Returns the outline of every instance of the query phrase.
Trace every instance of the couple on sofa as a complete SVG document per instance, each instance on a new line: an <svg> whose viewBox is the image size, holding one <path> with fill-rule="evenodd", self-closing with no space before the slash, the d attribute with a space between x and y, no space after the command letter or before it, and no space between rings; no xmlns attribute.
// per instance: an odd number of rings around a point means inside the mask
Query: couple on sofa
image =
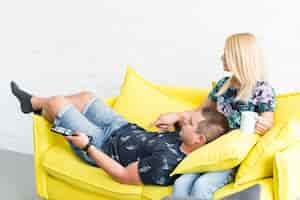
<svg viewBox="0 0 300 200"><path fill-rule="evenodd" d="M12 93L16 96L20 103L22 112L42 115L55 125L70 129L75 133L71 136L64 136L69 142L75 154L88 164L100 167L110 175L116 181L126 184L141 184L164 185L174 184L172 197L185 197L190 196L201 199L211 199L214 192L233 180L235 169L213 172L184 174L179 176L168 176L188 154L219 137L229 131L240 127L241 111L255 111L261 116L256 125L256 132L262 135L273 126L273 114L275 107L275 96L273 88L266 80L264 67L261 53L254 35L247 33L240 33L229 36L226 40L222 58L224 70L232 73L231 77L225 77L218 81L216 85L209 94L207 100L195 110L178 113L164 113L152 124L165 133L149 132L135 124L130 123L107 106L91 92L82 92L74 95L66 96L41 97L32 95L21 89L15 82L11 82ZM175 131L169 131L175 127Z"/></svg>

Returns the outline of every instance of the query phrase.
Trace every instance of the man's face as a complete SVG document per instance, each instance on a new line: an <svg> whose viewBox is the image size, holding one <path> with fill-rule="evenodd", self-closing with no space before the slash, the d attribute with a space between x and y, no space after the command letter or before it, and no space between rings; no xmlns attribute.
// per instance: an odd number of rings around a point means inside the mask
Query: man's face
<svg viewBox="0 0 300 200"><path fill-rule="evenodd" d="M199 143L200 135L200 134L196 132L198 124L200 121L204 120L204 118L201 113L202 112L193 112L191 115L191 117L187 115L182 115L181 120L180 118L180 123L182 127L180 134L180 136L183 142L184 143L189 146L195 145L195 144Z"/></svg>

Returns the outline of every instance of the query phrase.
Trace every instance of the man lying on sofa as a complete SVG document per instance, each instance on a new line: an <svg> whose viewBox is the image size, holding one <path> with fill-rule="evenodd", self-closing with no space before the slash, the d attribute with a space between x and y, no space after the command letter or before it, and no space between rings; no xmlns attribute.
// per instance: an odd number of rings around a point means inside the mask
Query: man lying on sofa
<svg viewBox="0 0 300 200"><path fill-rule="evenodd" d="M88 164L102 168L106 172L115 180L121 183L128 184L135 184L168 185L173 184L176 176L169 177L169 175L184 157L196 149L217 138L228 131L228 122L223 114L206 108L200 109L194 112L184 112L178 115L172 122L179 124L181 128L173 132L167 131L165 133L149 132L135 124L130 123L116 113L99 99L89 92L83 92L69 96L63 96L43 97L33 96L21 89L13 82L11 82L12 93L16 96L20 103L22 112L42 115L57 126L73 130L74 135L65 137L69 142L75 154Z"/></svg>

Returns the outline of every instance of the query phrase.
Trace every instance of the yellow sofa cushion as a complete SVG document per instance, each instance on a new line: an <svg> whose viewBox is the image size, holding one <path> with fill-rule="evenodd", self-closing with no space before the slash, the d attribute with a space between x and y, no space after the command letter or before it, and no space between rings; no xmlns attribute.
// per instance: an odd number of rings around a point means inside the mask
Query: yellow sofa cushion
<svg viewBox="0 0 300 200"><path fill-rule="evenodd" d="M300 122L297 120L291 120L286 123L278 124L272 129L268 132L262 137L260 139L244 161L241 164L237 172L235 181L235 185L246 183L250 181L257 180L262 178L269 177L273 175L273 160L275 153L282 150L295 143L300 141Z"/></svg>
<svg viewBox="0 0 300 200"><path fill-rule="evenodd" d="M241 133L238 129L230 132L224 135L212 142L196 150L187 156L175 169L172 173L172 175L177 174L189 173L194 172L203 172L210 171L223 170L233 168L240 164L244 159L248 153L255 144L259 136L255 134L247 134Z"/></svg>
<svg viewBox="0 0 300 200"><path fill-rule="evenodd" d="M132 68L128 67L126 73L124 82L121 88L120 96L117 99L113 107L115 111L132 123L135 123L148 130L158 130L153 127L150 128L149 125L155 121L159 116L160 114L168 112L179 112L188 110L192 109L193 105L188 103L171 97L162 93L157 86L144 79L133 70Z"/></svg>
<svg viewBox="0 0 300 200"><path fill-rule="evenodd" d="M218 190L214 193L213 199L219 200L227 197L238 192L244 191L246 189L254 186L257 185L259 186L260 191L258 195L259 197L252 200L273 200L273 182L272 178L268 178L266 179L262 179L257 181L253 181L245 184L240 185L236 187L235 187L233 183L226 185L222 188ZM232 198L233 199L238 199L236 198ZM230 198L228 198L228 199L232 199Z"/></svg>
<svg viewBox="0 0 300 200"><path fill-rule="evenodd" d="M274 166L273 171L274 175L273 180L275 200L291 200L300 199L300 162L299 158L300 154L300 143L292 146L281 152L276 153L274 161Z"/></svg>
<svg viewBox="0 0 300 200"><path fill-rule="evenodd" d="M172 185L168 186L162 186L146 185L147 186L143 186L142 196L142 200L160 200L164 198L165 197L170 195L172 191Z"/></svg>
<svg viewBox="0 0 300 200"><path fill-rule="evenodd" d="M113 199L132 199L136 200L141 198L142 186L138 186L121 184L113 180L109 175L105 173L102 169L90 166L86 164L76 157L70 148L63 148L59 146L53 146L46 152L42 159L42 164L47 173L53 177L67 183L75 186L82 189L98 194L98 195Z"/></svg>
<svg viewBox="0 0 300 200"><path fill-rule="evenodd" d="M48 175L47 178L47 197L45 198L40 198L38 199L49 200L120 200L118 199L109 197L102 195L101 194L92 192L88 190L85 190L81 188L63 181L52 176Z"/></svg>
<svg viewBox="0 0 300 200"><path fill-rule="evenodd" d="M158 88L161 92L168 96L178 100L181 101L187 102L193 106L191 107L199 107L207 98L210 91L210 89L208 88L195 88L176 86L170 86L162 85L164 86L159 85Z"/></svg>

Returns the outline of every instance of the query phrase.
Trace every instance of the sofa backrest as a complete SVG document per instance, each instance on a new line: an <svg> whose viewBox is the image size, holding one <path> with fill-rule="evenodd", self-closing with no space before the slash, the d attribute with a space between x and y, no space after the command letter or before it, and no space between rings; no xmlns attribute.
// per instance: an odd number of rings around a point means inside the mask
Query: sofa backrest
<svg viewBox="0 0 300 200"><path fill-rule="evenodd" d="M300 119L300 92L296 92L292 93L287 93L281 94L276 96L276 109L274 115L275 113L275 123L285 122L294 117ZM164 86L160 86L159 89L164 93L168 95L176 98L182 101L190 102L191 103L195 106L200 106L206 99L210 90L209 88L188 88L182 87Z"/></svg>
<svg viewBox="0 0 300 200"><path fill-rule="evenodd" d="M289 120L294 117L295 118L300 119L300 92L298 93L289 93L278 95L276 97L276 102L275 119L275 123L285 122Z"/></svg>

